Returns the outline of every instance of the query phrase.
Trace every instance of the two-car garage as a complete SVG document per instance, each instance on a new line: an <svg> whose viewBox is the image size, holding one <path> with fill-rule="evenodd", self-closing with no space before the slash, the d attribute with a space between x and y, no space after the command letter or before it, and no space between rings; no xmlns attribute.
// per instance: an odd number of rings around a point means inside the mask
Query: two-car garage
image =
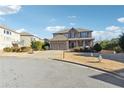
<svg viewBox="0 0 124 93"><path fill-rule="evenodd" d="M66 41L51 41L50 44L50 49L53 50L66 50L67 49L67 45Z"/></svg>

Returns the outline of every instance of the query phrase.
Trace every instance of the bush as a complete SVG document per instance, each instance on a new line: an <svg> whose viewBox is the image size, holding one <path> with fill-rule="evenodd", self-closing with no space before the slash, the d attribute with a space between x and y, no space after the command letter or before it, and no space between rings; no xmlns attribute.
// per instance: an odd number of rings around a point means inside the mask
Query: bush
<svg viewBox="0 0 124 93"><path fill-rule="evenodd" d="M12 52L12 48L8 47L6 47L2 49L4 50L2 51L7 52Z"/></svg>
<svg viewBox="0 0 124 93"><path fill-rule="evenodd" d="M10 52L21 52L21 49L17 47L11 47L12 51Z"/></svg>
<svg viewBox="0 0 124 93"><path fill-rule="evenodd" d="M118 46L114 48L114 52L115 51L118 53L122 52L122 49Z"/></svg>
<svg viewBox="0 0 124 93"><path fill-rule="evenodd" d="M81 52L81 48L79 47L75 47L75 49L74 47L72 51L77 52Z"/></svg>
<svg viewBox="0 0 124 93"><path fill-rule="evenodd" d="M77 52L93 52L92 48L90 47L84 47L86 48L80 47L76 47L72 49L72 51Z"/></svg>
<svg viewBox="0 0 124 93"><path fill-rule="evenodd" d="M93 49L90 47L85 47L82 52L93 52Z"/></svg>
<svg viewBox="0 0 124 93"><path fill-rule="evenodd" d="M31 50L33 48L29 47L22 47L20 48L21 52L27 52Z"/></svg>
<svg viewBox="0 0 124 93"><path fill-rule="evenodd" d="M40 41L32 41L31 44L31 48L36 51L41 50L42 50L43 43Z"/></svg>
<svg viewBox="0 0 124 93"><path fill-rule="evenodd" d="M97 43L93 46L93 48L96 52L100 52L102 49L101 45Z"/></svg>

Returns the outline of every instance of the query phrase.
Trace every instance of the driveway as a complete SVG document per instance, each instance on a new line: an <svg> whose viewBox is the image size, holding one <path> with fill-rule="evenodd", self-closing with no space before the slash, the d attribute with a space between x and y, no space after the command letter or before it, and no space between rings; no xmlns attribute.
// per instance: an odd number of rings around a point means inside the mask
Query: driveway
<svg viewBox="0 0 124 93"><path fill-rule="evenodd" d="M110 74L100 71L85 67L74 64L64 62L53 60L50 58L55 56L56 52L53 53L53 51L47 51L45 52L38 53L27 57L17 57L11 56L5 57L7 56L1 56L0 59L0 87L17 87L29 88L33 87L37 88L48 87L55 87L53 88L60 87L64 88L69 87L73 88L84 87L107 87L105 88L112 87L124 87L124 81L121 79ZM48 55L46 56L41 56L43 55Z"/></svg>

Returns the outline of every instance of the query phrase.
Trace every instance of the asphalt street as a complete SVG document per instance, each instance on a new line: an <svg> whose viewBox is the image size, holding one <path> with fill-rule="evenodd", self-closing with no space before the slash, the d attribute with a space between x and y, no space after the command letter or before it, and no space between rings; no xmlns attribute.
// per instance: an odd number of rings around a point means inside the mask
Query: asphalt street
<svg viewBox="0 0 124 93"><path fill-rule="evenodd" d="M37 58L29 57L25 58L15 57L0 57L0 87L11 88L45 88L81 88L93 87L97 88L100 87L102 88L124 87L124 81L119 78L115 77L112 75L104 72L89 68L74 64L58 61L47 58Z"/></svg>

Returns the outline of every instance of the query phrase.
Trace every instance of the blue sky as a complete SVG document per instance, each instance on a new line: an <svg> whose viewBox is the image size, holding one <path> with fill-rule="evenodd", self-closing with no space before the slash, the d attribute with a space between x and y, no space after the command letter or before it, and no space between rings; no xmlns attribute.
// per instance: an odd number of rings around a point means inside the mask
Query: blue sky
<svg viewBox="0 0 124 93"><path fill-rule="evenodd" d="M58 6L34 5L28 5L26 6L0 6L0 24L5 24L11 28L15 29L20 32L22 31L26 31L41 37L42 38L50 38L52 37L52 33L61 29L73 27L77 27L90 29L94 30L93 36L97 38L95 39L108 39L116 37L123 31L124 21L124 6L83 6L85 5L79 6L75 6L77 5L71 6L72 5L66 6ZM101 38L101 35L105 35L103 36Z"/></svg>

